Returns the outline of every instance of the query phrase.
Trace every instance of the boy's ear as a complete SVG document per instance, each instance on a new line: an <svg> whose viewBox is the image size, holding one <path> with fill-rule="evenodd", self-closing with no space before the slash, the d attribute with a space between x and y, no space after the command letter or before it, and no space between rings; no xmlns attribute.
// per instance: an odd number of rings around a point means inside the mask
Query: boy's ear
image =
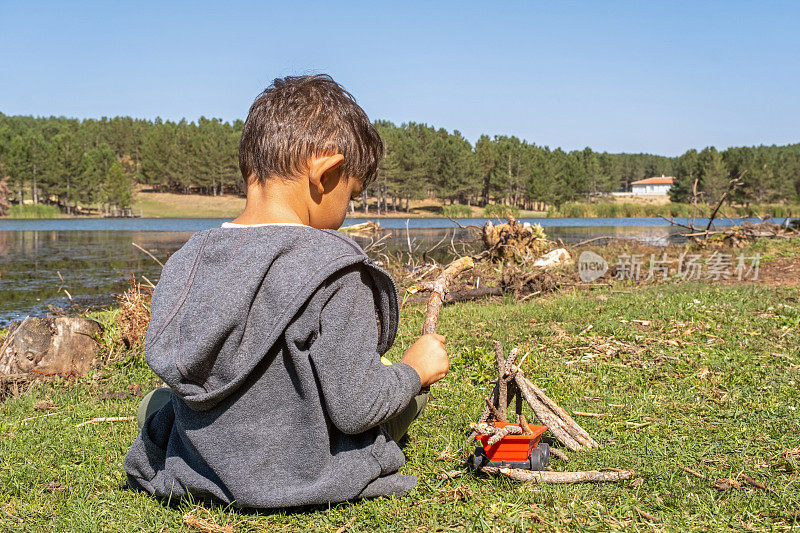
<svg viewBox="0 0 800 533"><path fill-rule="evenodd" d="M324 180L326 173L338 167L342 163L344 158L342 154L333 154L335 155L314 157L309 161L309 177L310 185L314 188L321 194L325 192Z"/></svg>

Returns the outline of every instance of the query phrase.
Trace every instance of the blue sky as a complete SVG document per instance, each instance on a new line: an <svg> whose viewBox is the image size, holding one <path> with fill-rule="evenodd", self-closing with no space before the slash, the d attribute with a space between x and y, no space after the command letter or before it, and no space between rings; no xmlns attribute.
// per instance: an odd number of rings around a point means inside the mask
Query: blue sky
<svg viewBox="0 0 800 533"><path fill-rule="evenodd" d="M0 112L7 114L60 115L82 118L121 115L193 120L202 115L230 120L244 118L251 101L275 76L326 71L350 90L372 118L422 122L461 132L473 142L481 133L515 135L544 146L678 155L690 147L800 143L800 2L648 2L339 2L45 2L0 0Z"/></svg>

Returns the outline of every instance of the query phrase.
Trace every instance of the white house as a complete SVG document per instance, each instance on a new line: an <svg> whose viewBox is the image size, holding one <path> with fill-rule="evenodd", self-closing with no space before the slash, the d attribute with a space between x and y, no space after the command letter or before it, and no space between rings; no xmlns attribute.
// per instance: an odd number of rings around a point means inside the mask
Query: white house
<svg viewBox="0 0 800 533"><path fill-rule="evenodd" d="M667 195L675 178L662 176L660 177L653 177L636 181L631 183L632 191L632 195Z"/></svg>

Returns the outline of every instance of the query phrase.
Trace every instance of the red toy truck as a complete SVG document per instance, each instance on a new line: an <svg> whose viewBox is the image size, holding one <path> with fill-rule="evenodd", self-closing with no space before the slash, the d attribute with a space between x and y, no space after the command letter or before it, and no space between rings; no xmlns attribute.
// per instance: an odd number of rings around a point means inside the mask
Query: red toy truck
<svg viewBox="0 0 800 533"><path fill-rule="evenodd" d="M498 442L491 446L488 445L490 435L478 435L477 439L484 445L476 448L473 459L473 466L477 469L487 466L533 470L544 470L549 464L549 445L541 442L541 436L548 428L544 426L528 424L532 434L506 435ZM501 428L507 425L519 425L500 422L496 422L496 427Z"/></svg>

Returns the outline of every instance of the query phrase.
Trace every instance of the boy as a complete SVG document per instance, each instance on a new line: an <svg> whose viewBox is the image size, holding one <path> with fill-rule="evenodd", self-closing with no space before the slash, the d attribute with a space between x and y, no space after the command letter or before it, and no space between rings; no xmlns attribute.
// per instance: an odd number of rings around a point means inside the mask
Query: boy
<svg viewBox="0 0 800 533"><path fill-rule="evenodd" d="M400 364L386 365L380 361L395 339L398 320L397 292L393 281L352 241L335 230L343 223L349 201L374 179L384 150L381 138L353 97L327 75L279 78L254 101L245 124L239 148L240 168L247 187L247 204L241 216L221 228L198 232L168 260L153 296L145 349L147 363L169 387L148 396L140 407L141 430L124 460L130 486L160 497L191 496L219 501L236 507L269 508L325 503L390 494L402 495L414 486L416 478L397 474L405 459L397 443L426 402L420 390L447 375L448 363L442 335L422 335L405 353Z"/></svg>

